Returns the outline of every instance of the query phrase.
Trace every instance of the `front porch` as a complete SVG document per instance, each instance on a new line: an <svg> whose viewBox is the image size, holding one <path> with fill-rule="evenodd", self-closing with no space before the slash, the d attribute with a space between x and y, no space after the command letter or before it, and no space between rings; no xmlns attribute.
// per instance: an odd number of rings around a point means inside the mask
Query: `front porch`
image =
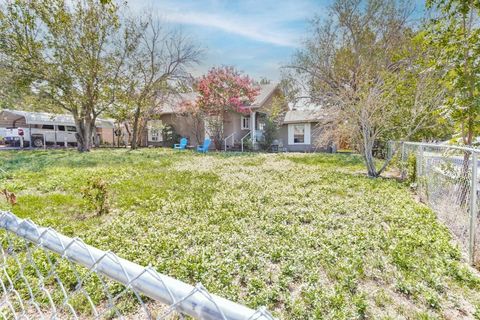
<svg viewBox="0 0 480 320"><path fill-rule="evenodd" d="M226 123L224 129L225 133L224 146L224 151L244 151L248 149L258 150L258 142L263 139L265 120L268 114L256 111L252 111L247 115L231 115L231 119Z"/></svg>

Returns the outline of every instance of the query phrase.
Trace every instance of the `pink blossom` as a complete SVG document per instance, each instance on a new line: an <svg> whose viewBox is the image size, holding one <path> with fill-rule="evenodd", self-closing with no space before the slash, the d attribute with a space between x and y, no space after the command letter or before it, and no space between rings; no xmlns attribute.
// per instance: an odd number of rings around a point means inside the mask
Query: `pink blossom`
<svg viewBox="0 0 480 320"><path fill-rule="evenodd" d="M196 103L199 108L208 114L215 115L227 111L233 111L243 113L248 113L249 109L248 105L252 103L259 92L259 88L255 86L252 80L247 76L243 75L232 67L221 67L217 68L213 68L205 75L200 78L196 86L199 93Z"/></svg>

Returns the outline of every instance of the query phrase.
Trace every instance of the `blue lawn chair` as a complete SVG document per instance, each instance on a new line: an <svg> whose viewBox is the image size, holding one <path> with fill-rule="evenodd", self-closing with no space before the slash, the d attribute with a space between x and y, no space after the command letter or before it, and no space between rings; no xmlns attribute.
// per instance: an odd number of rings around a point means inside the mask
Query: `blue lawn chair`
<svg viewBox="0 0 480 320"><path fill-rule="evenodd" d="M187 144L188 142L187 138L181 138L180 143L178 144L174 144L174 149L178 149L181 150L186 149Z"/></svg>
<svg viewBox="0 0 480 320"><path fill-rule="evenodd" d="M205 139L203 145L204 146L198 146L197 149L198 152L206 153L208 151L211 140L209 139Z"/></svg>

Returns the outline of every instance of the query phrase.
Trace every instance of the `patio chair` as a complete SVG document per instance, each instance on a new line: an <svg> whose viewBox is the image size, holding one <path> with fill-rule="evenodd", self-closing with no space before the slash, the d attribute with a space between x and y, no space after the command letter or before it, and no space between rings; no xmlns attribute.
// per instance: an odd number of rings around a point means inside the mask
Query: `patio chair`
<svg viewBox="0 0 480 320"><path fill-rule="evenodd" d="M174 144L174 149L177 149L182 150L186 149L186 147L188 142L187 138L181 138L180 143L178 144Z"/></svg>
<svg viewBox="0 0 480 320"><path fill-rule="evenodd" d="M211 140L209 139L205 139L203 144L202 146L198 146L197 149L198 152L204 153L208 152L209 147Z"/></svg>

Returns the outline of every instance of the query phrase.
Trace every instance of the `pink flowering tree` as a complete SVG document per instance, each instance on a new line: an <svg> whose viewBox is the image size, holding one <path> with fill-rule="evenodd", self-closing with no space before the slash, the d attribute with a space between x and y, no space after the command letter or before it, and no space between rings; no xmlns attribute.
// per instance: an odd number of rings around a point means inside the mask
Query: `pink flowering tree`
<svg viewBox="0 0 480 320"><path fill-rule="evenodd" d="M259 93L259 89L249 77L240 73L232 67L224 67L212 68L206 75L202 76L198 82L196 87L199 94L196 101L196 107L205 115L206 129L210 136L214 139L215 147L221 149L224 139L224 133L223 126L226 114L231 111L246 114L250 112L249 107Z"/></svg>

